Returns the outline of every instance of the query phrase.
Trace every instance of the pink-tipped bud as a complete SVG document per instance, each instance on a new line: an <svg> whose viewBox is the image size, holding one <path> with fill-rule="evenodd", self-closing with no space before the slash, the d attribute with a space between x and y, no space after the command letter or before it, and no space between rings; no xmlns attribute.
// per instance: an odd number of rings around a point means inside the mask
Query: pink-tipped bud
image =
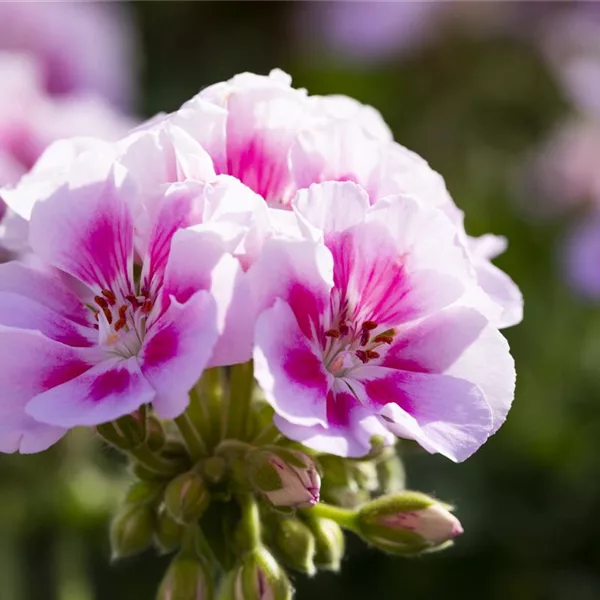
<svg viewBox="0 0 600 600"><path fill-rule="evenodd" d="M248 476L254 488L276 507L307 508L314 506L319 500L321 480L314 461L307 455L301 452L285 448L271 447L251 452L247 458Z"/></svg>
<svg viewBox="0 0 600 600"><path fill-rule="evenodd" d="M403 492L376 499L362 506L357 514L357 523L360 534L367 542L385 551L395 554L413 554L441 547L451 542L453 538L463 533L463 529L458 519L442 504L426 495L415 492Z"/></svg>

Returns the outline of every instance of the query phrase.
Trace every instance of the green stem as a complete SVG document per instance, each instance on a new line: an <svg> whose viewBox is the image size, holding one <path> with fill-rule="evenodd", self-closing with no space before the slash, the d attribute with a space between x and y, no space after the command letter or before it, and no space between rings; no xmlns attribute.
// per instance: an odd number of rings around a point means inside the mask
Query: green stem
<svg viewBox="0 0 600 600"><path fill-rule="evenodd" d="M186 411L178 417L174 419L174 421L179 430L194 463L209 454L203 439L199 431L194 425L190 416Z"/></svg>
<svg viewBox="0 0 600 600"><path fill-rule="evenodd" d="M223 393L222 384L222 371L219 367L206 370L197 386L195 393L192 397L193 405L189 408L189 413L193 423L200 433L204 441L208 451L210 453L222 438L223 430L221 419L222 414L222 397Z"/></svg>
<svg viewBox="0 0 600 600"><path fill-rule="evenodd" d="M259 509L256 500L252 494L239 494L238 500L242 510L242 515L240 523L242 541L246 550L250 551L255 549L261 545L261 534Z"/></svg>
<svg viewBox="0 0 600 600"><path fill-rule="evenodd" d="M350 509L347 509L323 503L318 503L312 508L304 510L303 513L311 517L324 518L334 521L342 527L353 532L357 532L358 528L356 522L356 512Z"/></svg>
<svg viewBox="0 0 600 600"><path fill-rule="evenodd" d="M275 444L281 438L281 434L274 424L270 424L262 429L251 442L255 446L262 446L271 444Z"/></svg>
<svg viewBox="0 0 600 600"><path fill-rule="evenodd" d="M140 463L147 468L161 475L175 475L178 471L178 465L155 454L146 446L139 446L139 447L128 451L128 453L136 459Z"/></svg>
<svg viewBox="0 0 600 600"><path fill-rule="evenodd" d="M58 541L57 556L60 589L58 591L60 600L91 600L92 594L89 583L86 576L85 551L85 547L80 538L74 534L66 533L62 533Z"/></svg>
<svg viewBox="0 0 600 600"><path fill-rule="evenodd" d="M225 437L236 439L246 439L250 429L249 424L254 384L254 374L252 361L232 366L230 370L230 375L227 413L225 425Z"/></svg>

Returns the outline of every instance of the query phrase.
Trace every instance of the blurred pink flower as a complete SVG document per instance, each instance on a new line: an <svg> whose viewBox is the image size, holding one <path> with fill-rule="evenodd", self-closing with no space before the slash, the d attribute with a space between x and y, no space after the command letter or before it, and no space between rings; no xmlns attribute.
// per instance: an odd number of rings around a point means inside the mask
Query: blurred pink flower
<svg viewBox="0 0 600 600"><path fill-rule="evenodd" d="M593 213L570 228L563 243L562 251L563 257L563 272L566 280L575 292L585 298L596 301L600 300L600 214Z"/></svg>
<svg viewBox="0 0 600 600"><path fill-rule="evenodd" d="M0 186L13 185L32 167L44 149L52 142L60 138L81 135L95 136L106 139L116 139L122 135L133 125L133 121L116 112L100 98L83 94L55 97L48 96L41 86L42 76L39 65L32 57L20 54L0 52L0 75L4 92L0 98ZM6 209L0 193L0 247L17 252L22 251L27 243L22 234L27 231L12 213L5 217Z"/></svg>
<svg viewBox="0 0 600 600"><path fill-rule="evenodd" d="M137 78L136 35L126 3L85 1L57 2L46 1L36 2L22 0L16 1L0 2L0 49L27 54L40 64L43 85L50 94L68 94L79 92L95 94L122 108L130 108L136 91Z"/></svg>

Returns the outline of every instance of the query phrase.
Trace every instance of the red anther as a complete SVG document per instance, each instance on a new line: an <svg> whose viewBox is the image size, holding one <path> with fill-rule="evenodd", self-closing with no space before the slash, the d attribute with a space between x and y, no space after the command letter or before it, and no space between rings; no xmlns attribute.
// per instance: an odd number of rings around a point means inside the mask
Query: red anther
<svg viewBox="0 0 600 600"><path fill-rule="evenodd" d="M109 305L107 301L104 297L100 296L95 296L94 299L97 304L103 309L107 309Z"/></svg>
<svg viewBox="0 0 600 600"><path fill-rule="evenodd" d="M121 305L119 308L118 312L120 319L125 319L126 317L126 313L128 308L127 305Z"/></svg>
<svg viewBox="0 0 600 600"><path fill-rule="evenodd" d="M94 324L93 327L95 330L99 330L99 326L98 324Z"/></svg>
<svg viewBox="0 0 600 600"><path fill-rule="evenodd" d="M131 303L134 308L139 308L140 304L140 303L136 296L132 295L127 295L125 298Z"/></svg>
<svg viewBox="0 0 600 600"><path fill-rule="evenodd" d="M151 311L153 307L153 303L151 299L146 299L143 303L141 307L141 309L142 313L147 314Z"/></svg>
<svg viewBox="0 0 600 600"><path fill-rule="evenodd" d="M142 288L140 295L147 298L149 295L149 293L147 289L146 288Z"/></svg>
<svg viewBox="0 0 600 600"><path fill-rule="evenodd" d="M370 350L366 350L366 355L368 359L375 359L380 357L380 354L375 351Z"/></svg>
<svg viewBox="0 0 600 600"><path fill-rule="evenodd" d="M373 321L365 321L362 325L362 329L368 331L374 330L378 325Z"/></svg>
<svg viewBox="0 0 600 600"><path fill-rule="evenodd" d="M339 331L341 335L347 335L349 332L349 327L343 322L342 321L339 325Z"/></svg>
<svg viewBox="0 0 600 600"><path fill-rule="evenodd" d="M114 331L117 332L123 328L126 324L126 320L125 318L121 318L115 323L114 327Z"/></svg>
<svg viewBox="0 0 600 600"><path fill-rule="evenodd" d="M377 336L376 336L373 341L377 343L393 344L393 335L381 334Z"/></svg>
<svg viewBox="0 0 600 600"><path fill-rule="evenodd" d="M331 330L326 331L324 335L328 337L337 338L341 337L340 336L340 333L336 330L335 329L331 329Z"/></svg>
<svg viewBox="0 0 600 600"><path fill-rule="evenodd" d="M361 360L361 362L365 364L367 363L369 359L366 352L361 350L357 350L355 353L357 357Z"/></svg>
<svg viewBox="0 0 600 600"><path fill-rule="evenodd" d="M111 290L107 289L103 289L101 292L102 294L108 301L111 306L116 304L116 297L114 293Z"/></svg>
<svg viewBox="0 0 600 600"><path fill-rule="evenodd" d="M364 346L368 344L369 342L370 336L368 331L364 330L361 334L360 343L361 346Z"/></svg>
<svg viewBox="0 0 600 600"><path fill-rule="evenodd" d="M111 324L113 320L113 316L109 308L107 307L103 307L102 309L108 323L109 324Z"/></svg>

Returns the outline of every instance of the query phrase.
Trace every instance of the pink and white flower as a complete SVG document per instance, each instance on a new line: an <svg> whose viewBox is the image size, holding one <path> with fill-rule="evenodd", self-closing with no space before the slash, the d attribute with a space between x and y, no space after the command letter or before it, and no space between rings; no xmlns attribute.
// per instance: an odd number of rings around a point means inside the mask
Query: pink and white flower
<svg viewBox="0 0 600 600"><path fill-rule="evenodd" d="M135 222L127 200L135 194L123 168L116 164L104 179L63 187L32 206L30 220L30 243L39 266L31 267L15 262L0 265L0 380L3 391L0 409L3 416L0 439L0 451L36 452L47 448L72 426L100 424L132 412L143 404L152 403L159 416L172 419L187 407L188 394L206 366L249 359L252 339L244 339L244 330L228 313L242 273L240 263L229 251L243 243L244 229L223 219L210 226L203 222L213 195L220 192L223 206L233 202L224 198L226 191L200 184L175 184L157 192L161 195L144 254L134 252ZM222 344L219 336L229 330L238 344ZM238 307L235 318L243 318L243 310Z"/></svg>
<svg viewBox="0 0 600 600"><path fill-rule="evenodd" d="M370 207L368 194L354 183L324 183L299 192L293 203L306 239L295 241L269 240L253 270L260 316L257 321L254 358L257 379L276 412L276 423L284 434L314 449L344 456L360 456L368 453L373 435L390 441L394 435L415 440L426 449L459 461L471 456L504 421L514 393L514 368L505 339L473 303L478 297L470 292L477 284L466 256L456 242L456 228L443 212L414 198L397 196L380 200Z"/></svg>

